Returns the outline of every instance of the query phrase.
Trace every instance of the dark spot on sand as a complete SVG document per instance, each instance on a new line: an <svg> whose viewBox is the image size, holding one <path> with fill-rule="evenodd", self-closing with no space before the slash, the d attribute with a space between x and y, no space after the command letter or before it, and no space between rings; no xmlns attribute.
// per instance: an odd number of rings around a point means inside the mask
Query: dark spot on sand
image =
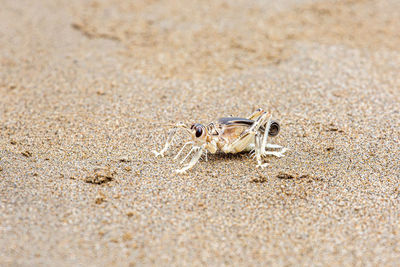
<svg viewBox="0 0 400 267"><path fill-rule="evenodd" d="M129 217L129 218L133 216L134 216L135 213L132 211L130 211L126 213L127 217Z"/></svg>
<svg viewBox="0 0 400 267"><path fill-rule="evenodd" d="M128 172L132 171L132 168L129 166L125 167L124 170Z"/></svg>
<svg viewBox="0 0 400 267"><path fill-rule="evenodd" d="M103 203L104 202L106 202L106 198L105 198L104 194L100 194L96 197L95 202L95 204L99 205Z"/></svg>
<svg viewBox="0 0 400 267"><path fill-rule="evenodd" d="M305 179L310 178L312 179L309 174L304 174L298 175L300 174L295 174L280 172L276 177L279 179L285 180L294 179Z"/></svg>
<svg viewBox="0 0 400 267"><path fill-rule="evenodd" d="M25 152L21 152L22 155L26 157L31 157L32 155L32 153L28 151L23 151Z"/></svg>
<svg viewBox="0 0 400 267"><path fill-rule="evenodd" d="M291 179L295 178L295 175L294 175L287 173L280 172L276 177L279 179Z"/></svg>
<svg viewBox="0 0 400 267"><path fill-rule="evenodd" d="M128 232L127 232L122 236L122 240L125 242L132 240L133 238L132 234Z"/></svg>
<svg viewBox="0 0 400 267"><path fill-rule="evenodd" d="M263 183L267 181L266 177L261 175L258 175L260 176L251 180L252 183Z"/></svg>
<svg viewBox="0 0 400 267"><path fill-rule="evenodd" d="M92 174L91 174L85 178L85 182L88 183L97 184L101 184L109 182L113 180L115 178L113 177L115 173L110 170L111 169L104 167L100 167L102 168L95 168Z"/></svg>
<svg viewBox="0 0 400 267"><path fill-rule="evenodd" d="M337 127L334 123L330 123L328 127L326 129L327 132L331 131L332 132L339 132L341 133L345 131L342 130L338 128L340 127Z"/></svg>

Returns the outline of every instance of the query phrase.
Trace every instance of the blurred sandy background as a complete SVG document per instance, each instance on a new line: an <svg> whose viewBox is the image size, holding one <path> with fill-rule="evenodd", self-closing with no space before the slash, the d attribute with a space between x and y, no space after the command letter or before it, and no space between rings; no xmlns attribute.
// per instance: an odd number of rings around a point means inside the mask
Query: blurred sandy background
<svg viewBox="0 0 400 267"><path fill-rule="evenodd" d="M1 0L0 14L0 266L133 266L137 265L282 266L298 265L397 266L400 261L400 166L400 0L372 0L196 1L121 1ZM211 155L208 162L200 161L187 175L179 176L172 171L180 167L172 158L186 139L179 139L165 158L155 159L150 150L161 147L168 129L167 124L179 121L207 123L221 116L246 116L259 106L268 109L281 124L281 132L274 142L290 148L285 158L269 158L270 166L262 170L254 168L256 163L246 155Z"/></svg>

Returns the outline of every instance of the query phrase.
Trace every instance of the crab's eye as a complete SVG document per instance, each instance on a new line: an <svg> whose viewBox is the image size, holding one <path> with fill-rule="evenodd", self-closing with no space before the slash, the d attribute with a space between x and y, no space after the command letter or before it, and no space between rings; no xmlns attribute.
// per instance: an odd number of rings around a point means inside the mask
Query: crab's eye
<svg viewBox="0 0 400 267"><path fill-rule="evenodd" d="M259 112L262 111L262 110L263 109L259 108L255 111Z"/></svg>
<svg viewBox="0 0 400 267"><path fill-rule="evenodd" d="M192 124L190 128L191 129L193 129L195 125L196 124Z"/></svg>
<svg viewBox="0 0 400 267"><path fill-rule="evenodd" d="M196 130L196 133L195 134L197 138L201 136L203 132L202 128L198 127Z"/></svg>

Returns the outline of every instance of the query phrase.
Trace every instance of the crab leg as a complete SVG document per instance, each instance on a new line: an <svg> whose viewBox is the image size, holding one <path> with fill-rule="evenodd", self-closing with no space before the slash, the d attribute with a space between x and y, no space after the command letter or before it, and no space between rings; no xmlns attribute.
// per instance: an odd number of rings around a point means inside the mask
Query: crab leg
<svg viewBox="0 0 400 267"><path fill-rule="evenodd" d="M172 142L174 134L175 134L177 129L175 128L173 128L170 132L167 138L167 140L164 146L160 152L158 152L155 150L151 151L156 155L157 158L159 156L164 157L164 153L168 150L169 147Z"/></svg>
<svg viewBox="0 0 400 267"><path fill-rule="evenodd" d="M174 158L175 161L179 156L186 146L186 145L195 143L192 141L188 141L190 142L185 143L178 153Z"/></svg>
<svg viewBox="0 0 400 267"><path fill-rule="evenodd" d="M287 148L284 148L280 151L266 151L261 155L265 156L268 155L272 155L278 157L282 157L286 156L284 154L285 151L286 153Z"/></svg>
<svg viewBox="0 0 400 267"><path fill-rule="evenodd" d="M254 152L257 162L257 167L261 167L262 168L268 165L268 163L262 163L262 161L263 149L265 152L265 146L264 141L266 144L266 134L268 137L269 126L270 128L271 114L265 113L256 121L256 123L249 129L255 131L256 131L255 138L254 136L255 144ZM266 130L264 134L263 142L261 142L261 137L259 132L258 131L261 125L265 124L265 120L268 120Z"/></svg>
<svg viewBox="0 0 400 267"><path fill-rule="evenodd" d="M192 147L191 149L186 156L182 159L180 163L182 164L188 157L197 147Z"/></svg>
<svg viewBox="0 0 400 267"><path fill-rule="evenodd" d="M262 150L260 152L262 156L271 155L278 157L283 157L284 155L283 153L288 149L278 145L270 144L267 143L268 135L271 125L271 114L267 122L263 136L263 138L260 149ZM280 151L266 151L266 148L282 148L282 150Z"/></svg>
<svg viewBox="0 0 400 267"><path fill-rule="evenodd" d="M259 134L258 133L255 137L255 157L257 161L257 167L261 167L262 168L268 165L268 163L262 163L261 152L261 139Z"/></svg>
<svg viewBox="0 0 400 267"><path fill-rule="evenodd" d="M160 152L155 151L157 150L152 150L152 152L157 156L155 157L159 156L163 157L165 152L167 151L171 143L172 143L173 137L176 132L178 128L182 128L188 132L190 133L190 132L187 128L183 123L177 123L177 124L173 126L173 127L170 131L168 135L167 140L163 148Z"/></svg>
<svg viewBox="0 0 400 267"><path fill-rule="evenodd" d="M204 148L203 146L201 147L193 147L191 151L194 149L198 149L194 156L193 157L188 164L183 167L183 168L175 171L178 173L183 173L190 169L191 168L197 163L201 156L203 152Z"/></svg>
<svg viewBox="0 0 400 267"><path fill-rule="evenodd" d="M267 143L268 135L271 125L271 120L272 114L270 114L268 118L268 119L263 136L263 138L261 146L261 154L265 154L266 152L265 148L266 148Z"/></svg>
<svg viewBox="0 0 400 267"><path fill-rule="evenodd" d="M261 115L263 114L261 113L265 112L260 108L258 109L254 112L247 118L250 120L254 120Z"/></svg>
<svg viewBox="0 0 400 267"><path fill-rule="evenodd" d="M275 144L268 144L267 142L266 147L267 148L276 149L283 148L283 146Z"/></svg>
<svg viewBox="0 0 400 267"><path fill-rule="evenodd" d="M268 114L268 113L263 112L265 113L259 117L252 125L249 129L245 131L233 142L229 145L224 146L222 150L226 153L235 153L240 152L247 148L255 137L260 127L264 124Z"/></svg>

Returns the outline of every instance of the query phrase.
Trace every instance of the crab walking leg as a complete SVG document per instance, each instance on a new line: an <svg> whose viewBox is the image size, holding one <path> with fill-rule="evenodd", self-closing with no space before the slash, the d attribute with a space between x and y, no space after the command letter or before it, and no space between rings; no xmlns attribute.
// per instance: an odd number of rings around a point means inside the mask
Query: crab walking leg
<svg viewBox="0 0 400 267"><path fill-rule="evenodd" d="M151 151L157 156L155 157L159 156L164 157L164 154L168 149L172 141L173 137L176 132L177 129L175 128L173 128L170 132L167 138L167 140L163 148L160 152L158 152L155 150Z"/></svg>
<svg viewBox="0 0 400 267"><path fill-rule="evenodd" d="M266 148L277 149L282 148L284 147L276 144L268 144L267 142L266 147Z"/></svg>
<svg viewBox="0 0 400 267"><path fill-rule="evenodd" d="M186 145L195 143L192 141L188 141L190 142L185 143L178 153L174 158L174 160L178 159L179 155L180 155L186 146Z"/></svg>
<svg viewBox="0 0 400 267"><path fill-rule="evenodd" d="M282 157L284 156L284 152L288 149L281 146L267 143L268 135L271 125L271 116L270 116L266 125L261 146L261 155L263 156L272 155L278 157ZM272 149L278 148L282 148L282 150L280 151L266 151L266 148L274 148Z"/></svg>
<svg viewBox="0 0 400 267"><path fill-rule="evenodd" d="M266 148L273 149L283 149L281 150L285 151L288 149L280 145L274 144L268 144L267 142L266 147ZM253 144L249 144L249 145L246 149L246 151L249 151L251 156L252 155L255 153L255 145ZM268 152L267 150L266 152Z"/></svg>
<svg viewBox="0 0 400 267"><path fill-rule="evenodd" d="M249 129L248 131L250 132L253 131L258 131L261 126L265 123L265 119L266 121L268 114L269 116L268 120L269 119L271 118L271 114L266 112L264 112L252 125Z"/></svg>
<svg viewBox="0 0 400 267"><path fill-rule="evenodd" d="M278 157L282 157L286 156L284 154L285 151L286 153L287 148L284 148L280 151L266 151L261 155L265 156L268 155L272 155Z"/></svg>
<svg viewBox="0 0 400 267"><path fill-rule="evenodd" d="M260 147L260 138L258 134L255 137L255 147L254 154L257 161L257 166L261 165L262 161L261 162Z"/></svg>
<svg viewBox="0 0 400 267"><path fill-rule="evenodd" d="M261 109L257 109L256 111L251 114L248 118L248 119L253 120L254 120L261 115L264 111Z"/></svg>
<svg viewBox="0 0 400 267"><path fill-rule="evenodd" d="M243 132L241 136L234 141L229 145L225 145L222 149L225 153L237 153L246 150L254 139L260 127L264 124L266 117L269 114L265 113L259 117L252 125L249 129Z"/></svg>
<svg viewBox="0 0 400 267"><path fill-rule="evenodd" d="M182 128L187 131L189 132L189 131L185 125L182 123L180 122L173 126L173 127L170 131L168 135L167 140L163 148L160 152L158 152L154 150L152 152L157 156L155 157L159 156L163 157L165 152L167 151L169 147L172 142L174 134L176 133L177 129Z"/></svg>
<svg viewBox="0 0 400 267"><path fill-rule="evenodd" d="M268 163L262 163L261 150L261 139L259 134L258 133L255 137L255 157L257 161L257 167L263 168L264 167L268 165Z"/></svg>
<svg viewBox="0 0 400 267"><path fill-rule="evenodd" d="M266 152L265 147L266 149L267 141L268 137L270 128L271 126L271 120L272 114L270 114L268 118L268 119L263 136L263 138L261 146L261 154L265 154Z"/></svg>
<svg viewBox="0 0 400 267"><path fill-rule="evenodd" d="M253 156L255 152L255 143L250 143L246 149L243 151L248 151L250 154L250 156ZM283 149L283 146L275 144L268 144L267 142L266 147L266 148L273 149ZM286 147L285 150L286 152Z"/></svg>
<svg viewBox="0 0 400 267"><path fill-rule="evenodd" d="M183 167L183 168L175 171L178 173L183 173L185 172L194 166L198 161L202 155L204 149L203 145L202 147L195 147L195 149L198 149L194 156L193 157L188 164ZM193 148L192 149L193 151Z"/></svg>
<svg viewBox="0 0 400 267"><path fill-rule="evenodd" d="M188 157L193 151L197 149L197 147L192 147L191 149L186 156L182 159L180 163L182 164Z"/></svg>

